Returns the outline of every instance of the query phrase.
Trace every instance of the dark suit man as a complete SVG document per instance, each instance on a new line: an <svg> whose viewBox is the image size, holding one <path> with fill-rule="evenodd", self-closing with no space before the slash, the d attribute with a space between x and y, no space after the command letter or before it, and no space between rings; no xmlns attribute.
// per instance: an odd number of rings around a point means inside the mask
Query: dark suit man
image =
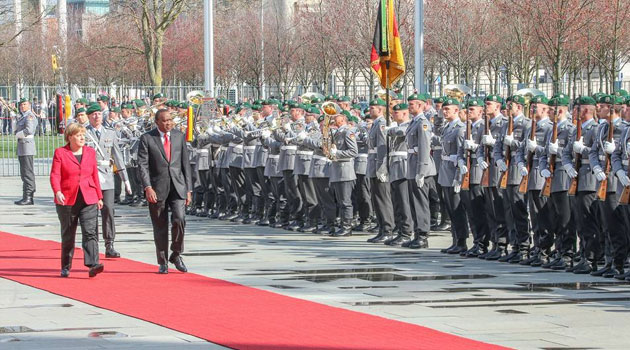
<svg viewBox="0 0 630 350"><path fill-rule="evenodd" d="M187 272L186 267L180 255L183 249L183 244L185 224L185 207L192 202L192 185L191 168L184 134L177 130L173 130L174 124L170 112L164 109L157 112L155 118L157 128L150 131L141 136L138 154L138 161L140 174L149 206L150 214L152 220L156 250L159 267L159 273L164 274L168 273L167 257L168 241L168 211L171 210L171 235L172 239L170 260L180 272Z"/></svg>

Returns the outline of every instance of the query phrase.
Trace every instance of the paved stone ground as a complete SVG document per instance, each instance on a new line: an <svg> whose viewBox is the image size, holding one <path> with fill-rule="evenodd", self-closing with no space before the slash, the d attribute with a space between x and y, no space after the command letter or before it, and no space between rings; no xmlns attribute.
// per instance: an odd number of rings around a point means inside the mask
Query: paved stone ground
<svg viewBox="0 0 630 350"><path fill-rule="evenodd" d="M286 295L420 325L470 338L520 349L627 349L629 345L630 284L561 272L441 255L438 250L450 244L450 236L445 232L434 233L430 239L431 249L417 251L365 244L366 234L341 239L188 217L185 260L190 271ZM218 349L222 347L188 335L6 280L0 278L0 349L103 349L147 348L170 349L176 347ZM21 184L19 178L0 178L0 230L43 239L59 240L58 223L47 178L38 178L37 206L19 209L11 203L20 195ZM127 258L151 263L155 261L150 221L147 208L121 207L117 208L117 249Z"/></svg>

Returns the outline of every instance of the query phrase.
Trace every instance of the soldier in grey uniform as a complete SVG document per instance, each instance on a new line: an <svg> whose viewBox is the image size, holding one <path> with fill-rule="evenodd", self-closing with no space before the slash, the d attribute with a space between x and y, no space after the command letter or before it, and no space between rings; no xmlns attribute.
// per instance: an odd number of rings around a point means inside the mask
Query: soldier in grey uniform
<svg viewBox="0 0 630 350"><path fill-rule="evenodd" d="M368 154L368 130L366 122L361 121L356 128L356 137L358 149L358 154L355 160L355 171L357 178L354 188L357 207L353 209L358 212L359 224L352 229L355 231L368 231L370 222L373 213L371 197L370 180L366 175Z"/></svg>
<svg viewBox="0 0 630 350"><path fill-rule="evenodd" d="M253 165L256 171L257 182L260 186L260 196L258 199L258 203L256 206L257 216L260 217L256 223L259 226L267 226L270 224L268 215L267 214L273 202L273 197L271 193L271 189L269 177L265 176L265 164L267 163L268 151L266 147L264 147L260 139L260 133L263 132L259 129L256 129L257 136L256 146L254 152L254 156ZM263 125L266 116L262 112L262 104L254 104L253 109L256 111L253 115L256 125ZM262 103L262 101L254 101L257 102Z"/></svg>
<svg viewBox="0 0 630 350"><path fill-rule="evenodd" d="M477 257L487 252L490 235L486 211L487 205L485 201L484 191L481 184L483 170L479 163L483 158L481 142L484 132L484 121L482 114L484 103L481 99L470 99L467 103L467 123L470 123L471 132L470 137L464 140L464 144L459 153L458 164L460 168L467 168L463 172L469 174L469 189L461 192L463 199L473 237L473 247L460 255L467 257Z"/></svg>
<svg viewBox="0 0 630 350"><path fill-rule="evenodd" d="M117 258L121 256L114 248L115 233L114 210L114 177L115 173L113 167L118 167L117 172L122 179L125 185L126 192L131 194L131 188L128 180L124 162L118 144L118 137L115 130L104 127L100 107L98 104L93 104L88 107L87 112L90 121L90 125L87 129L86 136L86 144L95 149L97 158L99 178L102 192L103 192L103 208L101 208L103 237L105 241L106 253L106 257L111 258Z"/></svg>
<svg viewBox="0 0 630 350"><path fill-rule="evenodd" d="M618 180L617 195L620 199L624 190L630 186L630 179L628 175L630 152L630 128L626 127L616 145L615 150L611 156L612 167L612 171L616 176ZM623 220L625 230L621 232L615 232L612 239L614 262L616 264L621 261L627 261L630 245L630 232L628 229L630 226L630 205L619 203L617 210L619 214L618 217ZM630 281L630 271L618 271L619 273L612 276L616 279Z"/></svg>
<svg viewBox="0 0 630 350"><path fill-rule="evenodd" d="M578 115L574 116L578 121L582 136L577 140L577 128L571 133L568 145L564 148L562 153L563 167L569 177L573 178L577 176L578 184L575 198L577 225L577 230L580 237L582 249L582 256L580 262L568 271L578 274L587 274L597 270L597 261L602 255L600 240L601 233L599 221L599 203L597 199L597 180L592 171L589 158L590 151L596 141L598 124L595 118L596 102L592 97L585 96L578 98ZM581 158L579 164L575 162L578 154Z"/></svg>
<svg viewBox="0 0 630 350"><path fill-rule="evenodd" d="M498 260L506 253L508 241L508 224L506 211L509 207L505 204L507 199L505 192L500 187L500 179L501 173L497 167L495 157L493 150L497 140L501 138L503 129L508 122L507 118L500 112L502 100L492 94L485 99L485 118L489 119L489 129L486 135L484 126L484 134L481 142L483 147L478 148L477 155L478 163L483 172L487 169L488 173L488 185L484 189L486 207L485 211L490 233L490 240L494 245L487 253L479 255L479 258L489 260ZM517 97L513 97L510 103L510 107L516 115L522 114L524 99Z"/></svg>
<svg viewBox="0 0 630 350"><path fill-rule="evenodd" d="M340 229L331 235L335 237L346 236L351 236L352 232L352 221L353 215L352 198L352 190L356 176L354 169L354 160L358 153L356 141L356 136L353 131L347 124L347 117L343 114L339 114L334 117L335 125L337 126L337 130L333 136L333 144L330 151L332 163L330 167L330 183L334 192L341 221L341 225Z"/></svg>
<svg viewBox="0 0 630 350"><path fill-rule="evenodd" d="M239 130L239 137L243 139L243 171L245 182L246 199L248 212L243 220L243 224L249 224L262 220L264 213L264 199L262 196L262 185L258 177L256 159L256 152L260 147L261 143L256 132L255 119L248 114L252 114L252 106L246 103L237 109L237 113L241 114L242 118L245 118L244 126ZM261 118L257 112L256 118Z"/></svg>
<svg viewBox="0 0 630 350"><path fill-rule="evenodd" d="M103 125L109 125L109 116L110 112L109 107L109 97L105 95L99 95L96 100L98 104L101 108L102 113Z"/></svg>
<svg viewBox="0 0 630 350"><path fill-rule="evenodd" d="M408 246L412 240L411 235L414 229L413 221L411 213L409 187L407 178L408 170L408 145L406 139L406 134L410 124L408 105L404 103L398 103L393 108L393 121L386 129L389 141L391 146L389 150L388 159L388 170L393 208L396 214L394 218L398 232L397 236L391 240L384 243L391 246Z"/></svg>
<svg viewBox="0 0 630 350"><path fill-rule="evenodd" d="M313 150L313 154L309 173L309 177L313 183L317 200L324 222L322 226L318 226L316 233L333 234L335 231L336 207L330 182L330 174L331 160L322 152L322 137L321 130L324 120L324 116L319 116L320 127L312 132L308 133L301 133L298 137L298 142L307 147Z"/></svg>
<svg viewBox="0 0 630 350"><path fill-rule="evenodd" d="M550 248L554 242L545 233L545 227L549 227L547 223L549 210L546 198L540 195L545 182L540 172L539 161L545 151L545 137L554 125L549 118L548 98L541 96L537 96L531 99L530 103L534 104L534 115L535 139L531 140L531 129L527 131L526 141L522 143L516 158L519 171L522 177L528 176L527 189L527 200L529 207L529 214L533 236L533 249L530 253L529 240L524 238L519 241L520 246L519 253L508 262L512 263L520 263L524 265L541 266L550 255ZM531 168L527 169L528 156L532 159Z"/></svg>
<svg viewBox="0 0 630 350"><path fill-rule="evenodd" d="M211 206L210 200L211 182L212 173L211 168L211 150L212 144L210 135L207 133L203 133L196 136L192 144L196 148L197 160L197 167L199 179L203 192L203 206L201 210L196 215L202 217L207 217Z"/></svg>
<svg viewBox="0 0 630 350"><path fill-rule="evenodd" d="M589 154L589 161L599 186L604 179L608 178L607 191L605 201L599 203L600 207L601 221L606 255L610 256L606 265L595 274L609 278L624 274L623 266L625 262L624 255L621 251L623 247L619 243L628 228L625 224L622 211L618 210L617 179L613 171L606 173L607 158L615 151L616 145L626 127L626 123L621 119L620 114L623 101L621 97L603 94L599 99L599 119L602 121L597 131L597 135ZM613 126L613 141L608 143L609 126L611 122Z"/></svg>
<svg viewBox="0 0 630 350"><path fill-rule="evenodd" d="M240 125L235 124L226 130L226 136L229 140L228 149L226 153L227 157L226 161L228 166L228 170L233 190L237 200L236 216L229 218L230 221L235 222L241 222L245 219L249 212L248 203L246 200L245 191L245 180L243 170L243 159L244 145L243 140L240 136L242 131Z"/></svg>
<svg viewBox="0 0 630 350"><path fill-rule="evenodd" d="M462 176L469 169L465 169L458 164L458 154L460 147L463 147L465 132L465 124L458 118L459 108L459 101L449 98L444 101L442 111L443 111L446 124L444 127L441 141L442 147L442 160L440 168L438 172L438 181L441 186L444 193L444 203L451 221L452 246L446 249L445 253L450 254L459 254L467 251L466 241L468 237L468 230L466 218L466 213L460 193Z"/></svg>
<svg viewBox="0 0 630 350"><path fill-rule="evenodd" d="M317 200L315 192L315 188L313 183L309 176L313 153L314 151L307 146L300 144L297 137L290 143L298 145L295 160L294 175L298 176L298 187L303 204L304 225L298 231L311 233L317 230L317 225L321 212ZM319 128L316 120L319 110L315 107L307 108L303 105L299 105L306 110L304 129L298 135L300 137L313 131Z"/></svg>
<svg viewBox="0 0 630 350"><path fill-rule="evenodd" d="M269 225L274 228L281 228L289 224L289 213L286 208L287 202L284 191L283 174L279 167L279 162L281 149L283 142L277 140L275 136L272 136L272 132L268 130L263 130L261 137L262 144L268 149L268 153L266 162L264 175L270 179L270 187L273 200L271 202L266 215L269 221Z"/></svg>
<svg viewBox="0 0 630 350"><path fill-rule="evenodd" d="M571 178L563 166L562 153L569 143L569 136L575 132L575 126L567 119L569 99L564 95L560 94L552 98L549 103L550 109L550 115L557 115L557 137L556 142L552 142L552 128L545 138L546 147L539 163L541 174L545 179L551 178L551 193L548 202L548 219L544 223L550 226L545 227L544 234L555 235L555 245L556 257L543 267L558 270L563 270L572 265L576 241L575 232L572 228L573 217L568 192L571 182ZM549 166L553 157L556 158L552 174ZM570 160L568 164L569 170L573 170L573 174L577 175ZM550 242L551 238L543 238L542 241Z"/></svg>
<svg viewBox="0 0 630 350"><path fill-rule="evenodd" d="M513 129L511 135L508 131L509 121L504 124L499 137L494 146L493 152L495 164L500 173L507 172L507 189L505 189L504 204L513 221L514 230L509 230L509 242L512 246L512 252L497 259L502 262L509 261L517 256L521 250L525 253L528 251L530 238L526 196L518 191L522 179L522 175L519 170L517 155L518 151L528 138L531 125L531 120L525 117L521 108L515 105L510 112L512 116ZM500 97L493 95L487 97L486 101L491 100L501 103L503 101ZM511 159L509 166L506 163L506 156L509 152Z"/></svg>
<svg viewBox="0 0 630 350"><path fill-rule="evenodd" d="M437 174L433 181L429 182L431 186L430 191L431 219L434 230L443 231L450 230L451 225L451 221L445 206L444 199L444 192L437 180ZM427 118L433 123L433 138L431 148L436 167L439 170L441 166L442 156L441 158L442 150L441 139L445 123L442 109L443 103L446 97L441 97L431 100L435 107L431 107L427 112ZM438 221L438 213L439 215L439 224Z"/></svg>
<svg viewBox="0 0 630 350"><path fill-rule="evenodd" d="M405 136L408 149L408 165L406 177L409 191L411 216L414 224L414 239L405 246L413 249L428 248L428 236L430 229L430 215L429 188L437 173L431 151L431 144L433 135L431 122L427 119L423 112L426 102L430 98L427 94L421 95L414 94L408 97L410 115L412 119L411 123L405 131Z"/></svg>
<svg viewBox="0 0 630 350"><path fill-rule="evenodd" d="M19 163L21 179L23 183L23 199L13 202L17 205L34 205L33 196L36 190L33 159L36 152L36 148L34 139L34 135L37 129L38 119L31 109L30 102L23 98L18 101L19 114L16 119L15 132L17 139L17 152Z"/></svg>
<svg viewBox="0 0 630 350"><path fill-rule="evenodd" d="M394 239L393 231L394 227L394 215L392 207L391 194L391 188L389 184L387 169L387 141L385 130L387 122L384 117L386 102L381 99L374 99L370 101L370 115L374 120L368 134L368 160L366 176L370 178L372 201L375 208L379 208L375 212L379 229L379 234L367 241L371 243L383 243Z"/></svg>

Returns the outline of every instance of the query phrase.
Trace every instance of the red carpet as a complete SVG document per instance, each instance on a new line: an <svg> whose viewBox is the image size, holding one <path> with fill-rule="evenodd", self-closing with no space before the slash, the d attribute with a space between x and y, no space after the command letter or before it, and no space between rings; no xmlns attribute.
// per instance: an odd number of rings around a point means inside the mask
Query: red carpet
<svg viewBox="0 0 630 350"><path fill-rule="evenodd" d="M0 232L0 277L99 307L157 324L235 349L271 350L300 349L396 350L415 349L485 350L505 348L475 341L411 324L328 306L190 273L182 274L173 269L169 275L157 275L157 266L125 259L103 260L106 272L92 279L88 279L86 268L82 266L82 255L79 249L75 255L74 266L69 279L58 278L60 243L46 241Z"/></svg>

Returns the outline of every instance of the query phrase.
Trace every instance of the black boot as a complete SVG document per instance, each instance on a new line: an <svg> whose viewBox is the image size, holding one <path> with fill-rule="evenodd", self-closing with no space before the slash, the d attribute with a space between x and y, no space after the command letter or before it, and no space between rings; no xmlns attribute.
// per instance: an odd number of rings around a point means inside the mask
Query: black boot
<svg viewBox="0 0 630 350"><path fill-rule="evenodd" d="M590 274L593 276L600 277L604 275L605 273L609 272L612 268L612 260L606 257L606 261L604 266L600 269L593 269L592 273L591 271ZM575 270L574 273L576 273Z"/></svg>
<svg viewBox="0 0 630 350"><path fill-rule="evenodd" d="M602 277L607 278L614 278L615 276L619 276L624 275L624 273L623 264L615 264L615 267L612 268L608 271L603 274L602 273ZM620 279L625 279L625 277Z"/></svg>
<svg viewBox="0 0 630 350"><path fill-rule="evenodd" d="M345 220L341 222L341 227L337 231L330 235L333 237L342 237L351 236L352 234L352 227L351 222Z"/></svg>
<svg viewBox="0 0 630 350"><path fill-rule="evenodd" d="M503 256L498 259L499 262L507 262L513 258L519 253L519 249L515 247L513 247L511 251L507 254Z"/></svg>
<svg viewBox="0 0 630 350"><path fill-rule="evenodd" d="M507 246L503 244L497 244L496 248L495 250L490 252L485 256L485 260L492 261L497 261L501 258L502 258L505 253L507 249Z"/></svg>
<svg viewBox="0 0 630 350"><path fill-rule="evenodd" d="M592 262L589 262L587 258L583 258L578 264L574 266L573 271L574 274L590 274L594 273L597 269L596 263Z"/></svg>
<svg viewBox="0 0 630 350"><path fill-rule="evenodd" d="M23 198L22 200L16 201L13 203L16 205L24 206L25 205L34 205L33 194L31 193L24 193Z"/></svg>
<svg viewBox="0 0 630 350"><path fill-rule="evenodd" d="M376 243L376 241L380 240L384 233L385 232L380 231L377 235L373 237L368 239L367 242L370 243Z"/></svg>
<svg viewBox="0 0 630 350"><path fill-rule="evenodd" d="M406 243L408 245L411 241L410 237L410 233L406 233L408 234L399 234L395 239L390 241L386 244L390 246L396 246L394 247L402 246Z"/></svg>
<svg viewBox="0 0 630 350"><path fill-rule="evenodd" d="M105 247L106 245L106 258L119 258L120 256L120 254L115 250L113 241L108 241L110 242L106 242Z"/></svg>
<svg viewBox="0 0 630 350"><path fill-rule="evenodd" d="M542 267L543 268L547 269L551 269L551 267L557 264L561 261L562 261L562 255L557 251L553 254L553 258L549 259L549 261L543 264Z"/></svg>
<svg viewBox="0 0 630 350"><path fill-rule="evenodd" d="M559 271L560 270L565 270L569 269L573 267L573 259L572 255L567 254L563 255L562 255L560 260L555 264L550 267L553 270Z"/></svg>
<svg viewBox="0 0 630 350"><path fill-rule="evenodd" d="M383 232L383 233L380 238L374 240L370 243L382 243L393 240L394 238L394 236L392 232Z"/></svg>
<svg viewBox="0 0 630 350"><path fill-rule="evenodd" d="M425 234L416 234L416 238L412 241L411 240L410 244L407 246L412 249L425 249L429 247L428 240L428 236Z"/></svg>

